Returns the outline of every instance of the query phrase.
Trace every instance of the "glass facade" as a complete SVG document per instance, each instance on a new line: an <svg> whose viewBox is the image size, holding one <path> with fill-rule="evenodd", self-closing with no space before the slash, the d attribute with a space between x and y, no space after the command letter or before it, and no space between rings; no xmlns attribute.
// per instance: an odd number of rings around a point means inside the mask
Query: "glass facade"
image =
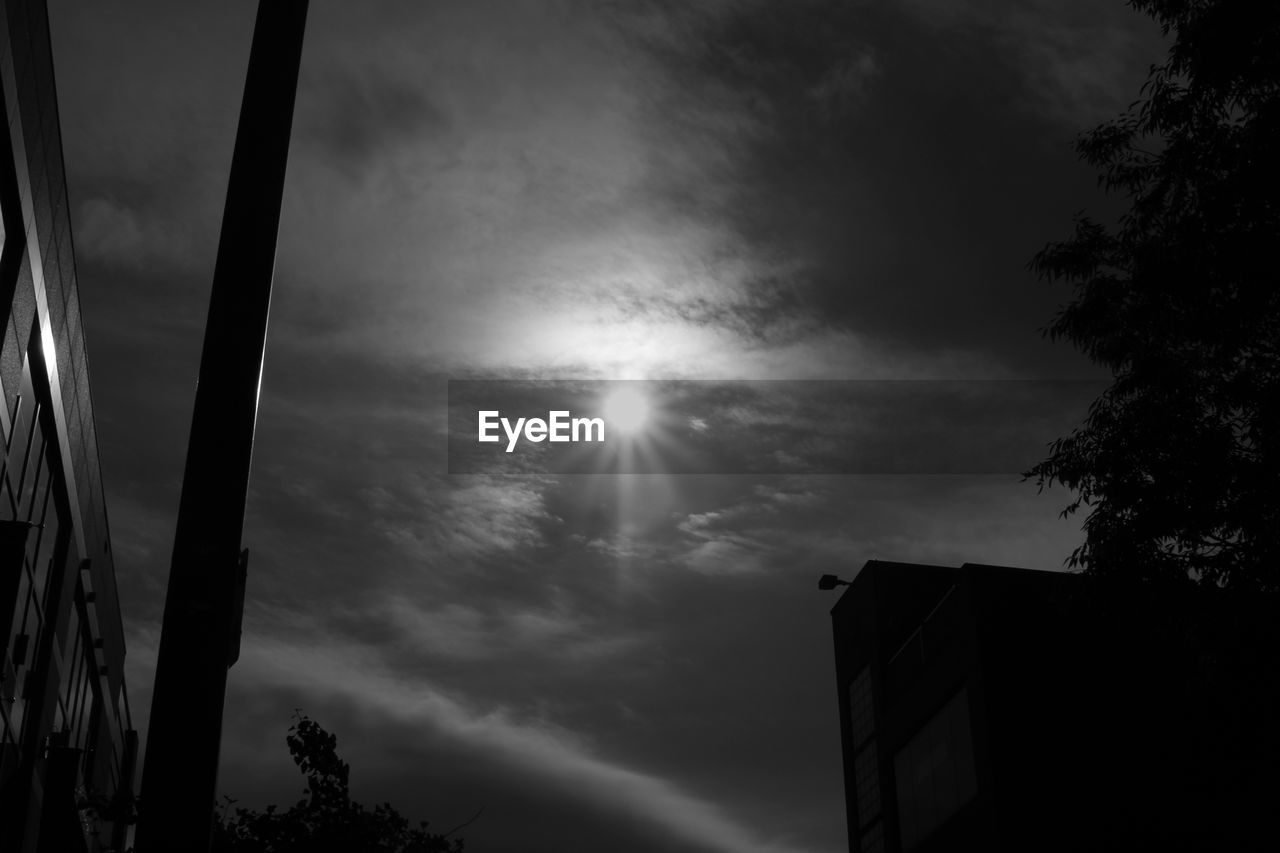
<svg viewBox="0 0 1280 853"><path fill-rule="evenodd" d="M137 743L123 684L124 639L99 468L62 157L47 13L43 0L0 0L0 102L7 118L7 132L0 135L0 417L4 449L0 459L0 850L102 853L125 848Z"/></svg>

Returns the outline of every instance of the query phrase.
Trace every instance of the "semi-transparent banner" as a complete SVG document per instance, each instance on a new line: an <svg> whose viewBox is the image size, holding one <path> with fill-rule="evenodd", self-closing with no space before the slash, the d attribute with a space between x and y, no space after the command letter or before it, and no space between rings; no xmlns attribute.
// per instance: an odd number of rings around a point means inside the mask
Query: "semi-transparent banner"
<svg viewBox="0 0 1280 853"><path fill-rule="evenodd" d="M457 474L1019 474L1046 457L1049 444L1079 424L1106 383L1088 380L811 380L807 381L681 380L451 380L448 384L448 471Z"/></svg>

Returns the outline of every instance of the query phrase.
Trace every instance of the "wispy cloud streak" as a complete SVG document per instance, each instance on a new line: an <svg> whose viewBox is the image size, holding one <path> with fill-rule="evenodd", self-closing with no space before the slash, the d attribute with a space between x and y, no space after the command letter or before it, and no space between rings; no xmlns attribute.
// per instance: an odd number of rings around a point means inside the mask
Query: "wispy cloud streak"
<svg viewBox="0 0 1280 853"><path fill-rule="evenodd" d="M236 670L241 683L300 688L321 693L339 692L398 721L422 726L499 759L547 784L554 784L596 808L620 813L643 825L654 827L682 842L720 853L813 853L783 840L764 839L742 819L667 779L615 763L593 753L586 741L546 720L523 721L504 707L481 711L423 681L409 681L385 670L370 651L337 646L299 645L271 637L246 637L245 654Z"/></svg>

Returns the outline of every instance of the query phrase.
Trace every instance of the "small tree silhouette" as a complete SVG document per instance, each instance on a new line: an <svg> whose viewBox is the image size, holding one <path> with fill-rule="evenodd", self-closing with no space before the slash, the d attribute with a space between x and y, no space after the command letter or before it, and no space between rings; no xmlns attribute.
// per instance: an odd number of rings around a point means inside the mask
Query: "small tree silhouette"
<svg viewBox="0 0 1280 853"><path fill-rule="evenodd" d="M425 820L415 827L388 803L379 804L370 810L350 799L348 764L337 756L337 738L303 713L296 712L286 740L293 760L307 779L306 798L282 812L273 804L258 812L238 807L228 815L236 801L226 796L224 805L214 813L214 853L377 853L460 853L464 848L463 839L428 832Z"/></svg>

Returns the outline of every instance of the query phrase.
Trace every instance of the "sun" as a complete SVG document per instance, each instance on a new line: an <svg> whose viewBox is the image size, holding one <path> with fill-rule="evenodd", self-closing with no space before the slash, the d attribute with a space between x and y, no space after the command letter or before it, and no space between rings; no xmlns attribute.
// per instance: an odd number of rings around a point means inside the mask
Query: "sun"
<svg viewBox="0 0 1280 853"><path fill-rule="evenodd" d="M649 415L649 402L645 395L637 389L625 386L608 394L603 403L603 411L607 428L616 430L624 435L634 435L644 427Z"/></svg>

